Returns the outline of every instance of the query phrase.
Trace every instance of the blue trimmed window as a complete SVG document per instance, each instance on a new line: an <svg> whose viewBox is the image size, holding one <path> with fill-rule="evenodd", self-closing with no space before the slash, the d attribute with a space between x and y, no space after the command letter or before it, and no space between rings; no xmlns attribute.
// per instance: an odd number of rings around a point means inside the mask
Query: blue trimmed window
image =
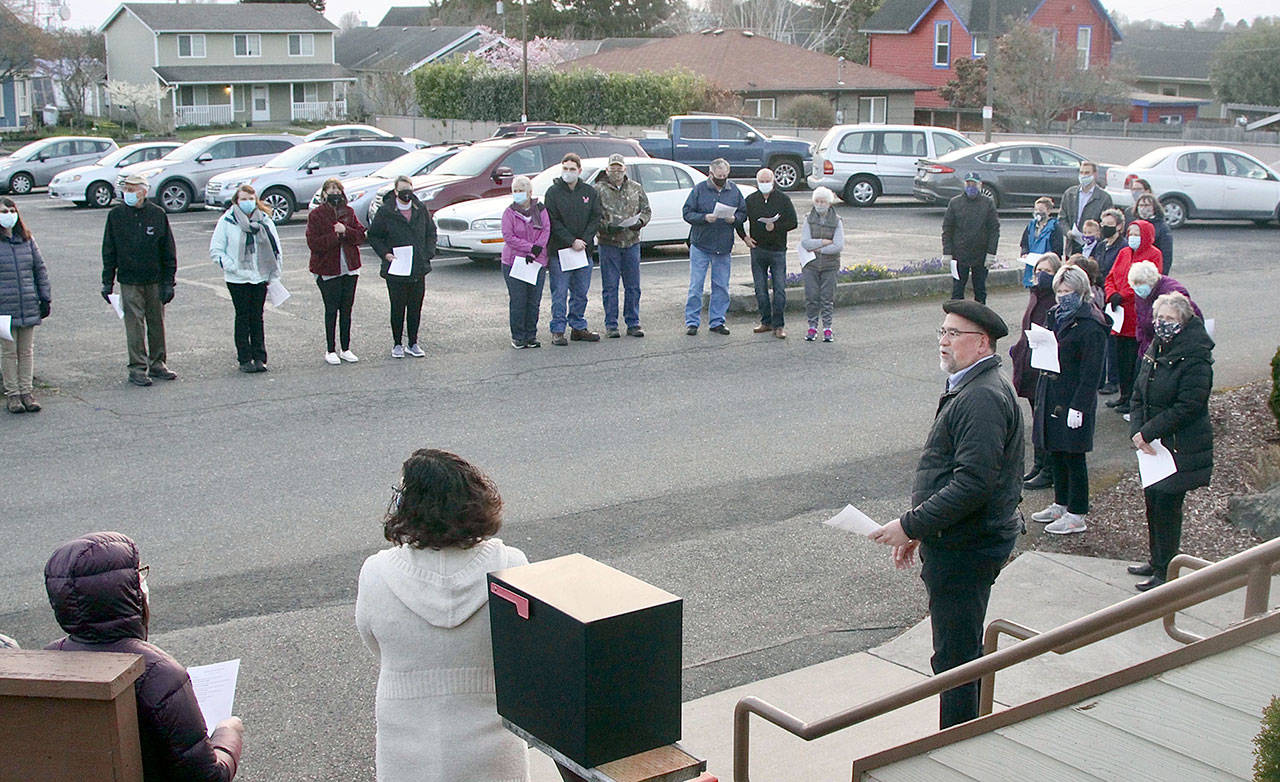
<svg viewBox="0 0 1280 782"><path fill-rule="evenodd" d="M935 22L934 57L933 64L935 68L949 69L951 58L951 22Z"/></svg>

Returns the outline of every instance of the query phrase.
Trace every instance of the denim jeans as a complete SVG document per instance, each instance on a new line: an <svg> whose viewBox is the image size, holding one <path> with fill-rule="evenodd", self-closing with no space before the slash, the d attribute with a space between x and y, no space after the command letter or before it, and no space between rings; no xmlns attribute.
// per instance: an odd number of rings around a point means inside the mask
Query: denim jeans
<svg viewBox="0 0 1280 782"><path fill-rule="evenodd" d="M511 266L503 265L502 270L509 296L509 323L512 342L522 343L534 341L537 336L537 324L543 291L547 275L545 267L539 269L536 284L531 285L521 280L511 277Z"/></svg>
<svg viewBox="0 0 1280 782"><path fill-rule="evenodd" d="M784 313L786 300L786 251L757 247L750 250L752 272L756 298L762 324L774 328L782 328L785 323ZM772 302L770 298L770 275L772 279Z"/></svg>
<svg viewBox="0 0 1280 782"><path fill-rule="evenodd" d="M567 272L561 271L557 253L550 253L549 264L549 272L551 296L551 310L550 331L554 334L563 334L567 327L584 331L588 327L585 312L593 267L590 262L585 267Z"/></svg>
<svg viewBox="0 0 1280 782"><path fill-rule="evenodd" d="M603 244L598 245L598 251L602 284L602 301L606 329L616 329L618 321L618 288L620 279L624 289L623 318L627 327L640 327L639 302L641 296L640 277L640 243L625 248Z"/></svg>
<svg viewBox="0 0 1280 782"><path fill-rule="evenodd" d="M728 286L731 266L730 253L710 253L695 246L690 246L690 282L685 310L685 318L686 326L700 326L701 300L708 269L711 277L711 290L708 315L710 328L715 328L724 324L729 302Z"/></svg>

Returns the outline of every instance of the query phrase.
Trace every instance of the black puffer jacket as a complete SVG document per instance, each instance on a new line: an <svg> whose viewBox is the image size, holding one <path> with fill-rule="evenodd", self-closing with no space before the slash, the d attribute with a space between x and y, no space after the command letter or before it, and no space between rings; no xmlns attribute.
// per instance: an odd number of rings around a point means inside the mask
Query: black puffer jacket
<svg viewBox="0 0 1280 782"><path fill-rule="evenodd" d="M1086 453L1092 451L1096 419L1097 390L1102 372L1107 330L1102 314L1090 303L1085 303L1065 327L1055 329L1058 342L1059 373L1041 372L1037 383L1034 410L1033 443L1049 451L1068 453ZM1082 426L1073 429L1067 426L1069 411L1073 409L1082 413ZM1056 327L1055 306L1047 315L1050 327Z"/></svg>
<svg viewBox="0 0 1280 782"><path fill-rule="evenodd" d="M399 211L396 199L393 194L387 197L375 215L366 233L366 240L381 262L380 275L387 279L391 263L386 257L396 247L410 246L414 247L411 273L408 279L418 279L431 272L431 260L437 252L437 232L432 215L425 205L415 196L411 200L411 218L407 221Z"/></svg>
<svg viewBox="0 0 1280 782"><path fill-rule="evenodd" d="M1021 499L1024 443L1023 422L1012 387L1000 375L1000 358L993 357L972 368L954 389L941 396L936 416L916 469L912 495L913 508L899 518L906 535L941 549L971 551L998 558L1007 557L1023 524L1017 511Z"/></svg>
<svg viewBox="0 0 1280 782"><path fill-rule="evenodd" d="M1142 359L1131 400L1131 434L1141 433L1148 443L1158 438L1173 454L1178 472L1148 488L1165 492L1183 492L1208 485L1211 479L1213 460L1213 433L1207 403L1212 389L1213 340L1208 336L1201 318L1193 317L1168 344L1156 338Z"/></svg>
<svg viewBox="0 0 1280 782"><path fill-rule="evenodd" d="M51 291L45 264L34 240L23 240L13 236L8 237L0 236L0 315L11 315L13 326L26 327L39 325L42 320L40 312L42 302L51 302Z"/></svg>
<svg viewBox="0 0 1280 782"><path fill-rule="evenodd" d="M146 641L146 600L140 585L138 549L132 540L120 533L102 532L84 536L58 547L45 566L45 587L57 621L68 636L45 647L52 650L130 653L144 656L145 672L134 682L145 782L226 782L235 776L241 748L238 733L223 727L207 738L205 722L184 667L162 650Z"/></svg>

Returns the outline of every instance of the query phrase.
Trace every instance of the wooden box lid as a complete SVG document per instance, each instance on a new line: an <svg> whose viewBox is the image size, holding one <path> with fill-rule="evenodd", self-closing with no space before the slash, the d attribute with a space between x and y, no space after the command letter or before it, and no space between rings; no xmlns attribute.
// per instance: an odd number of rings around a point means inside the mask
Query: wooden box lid
<svg viewBox="0 0 1280 782"><path fill-rule="evenodd" d="M494 572L493 577L538 601L551 606L584 624L681 600L681 598L581 554L569 555Z"/></svg>
<svg viewBox="0 0 1280 782"><path fill-rule="evenodd" d="M30 650L12 650L0 652L0 696L56 698L109 701L131 686L144 670L145 665L143 656L135 654Z"/></svg>

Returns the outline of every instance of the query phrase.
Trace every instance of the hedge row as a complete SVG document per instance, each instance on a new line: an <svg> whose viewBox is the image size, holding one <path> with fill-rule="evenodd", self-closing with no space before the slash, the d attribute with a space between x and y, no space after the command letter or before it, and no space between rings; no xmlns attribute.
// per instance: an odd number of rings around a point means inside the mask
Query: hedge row
<svg viewBox="0 0 1280 782"><path fill-rule="evenodd" d="M672 115L717 108L725 95L706 80L687 71L629 74L579 70L564 72L541 68L529 73L529 119L593 125L661 125ZM415 72L417 101L425 117L491 121L518 121L521 114L522 74L518 71L500 70L470 61L454 61L425 65Z"/></svg>

